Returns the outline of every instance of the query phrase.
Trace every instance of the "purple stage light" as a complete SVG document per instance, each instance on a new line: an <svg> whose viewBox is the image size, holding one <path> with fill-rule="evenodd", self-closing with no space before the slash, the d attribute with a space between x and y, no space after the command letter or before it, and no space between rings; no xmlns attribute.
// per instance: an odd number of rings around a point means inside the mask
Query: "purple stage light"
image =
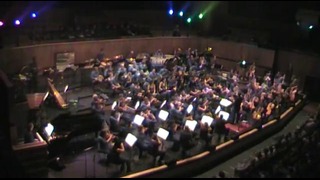
<svg viewBox="0 0 320 180"><path fill-rule="evenodd" d="M20 20L15 20L15 25L20 25L21 24Z"/></svg>

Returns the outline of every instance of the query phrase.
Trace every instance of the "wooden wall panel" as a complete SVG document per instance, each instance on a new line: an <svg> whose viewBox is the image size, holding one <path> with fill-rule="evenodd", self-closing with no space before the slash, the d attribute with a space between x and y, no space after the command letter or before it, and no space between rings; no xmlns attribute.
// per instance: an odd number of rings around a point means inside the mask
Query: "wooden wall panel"
<svg viewBox="0 0 320 180"><path fill-rule="evenodd" d="M137 53L142 52L154 53L156 50L161 49L165 53L173 54L174 49L180 48L183 50L190 48L197 49L200 53L207 47L213 47L213 53L220 57L235 60L245 59L250 62L255 61L257 65L268 67L272 67L274 52L271 50L267 50L259 48L255 46L232 42L223 41L219 40L193 37L156 37L154 38L144 38L108 40L94 41L72 42L48 44L15 48L11 49L4 49L0 51L0 65L6 72L11 73L17 72L22 66L31 62L33 56L37 59L38 67L40 69L53 66L55 65L55 59L56 53L63 52L75 52L75 63L81 63L95 57L102 47L107 57L112 57L120 54L127 55L132 50L136 51Z"/></svg>

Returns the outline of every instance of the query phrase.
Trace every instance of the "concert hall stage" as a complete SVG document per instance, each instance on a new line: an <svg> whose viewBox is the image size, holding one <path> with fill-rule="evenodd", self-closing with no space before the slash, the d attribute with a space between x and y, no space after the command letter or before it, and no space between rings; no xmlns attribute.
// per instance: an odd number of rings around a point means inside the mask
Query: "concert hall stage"
<svg viewBox="0 0 320 180"><path fill-rule="evenodd" d="M181 151L168 151L164 161L165 164L160 166L154 167L152 160L154 158L146 152L139 161L136 150L134 152L134 156L132 160L132 172L126 174L119 172L120 165L114 164L106 164L104 160L104 155L97 153L95 146L95 131L87 131L81 134L81 133L71 137L67 141L60 145L60 148L67 151L60 155L60 161L66 166L61 172L50 168L49 177L56 178L63 178L67 177L71 178L96 177L120 177L133 174L132 177L174 177L184 177L182 172L183 166L190 170L186 175L191 173L191 168L199 171L199 169L193 166L197 166L197 160L200 164L199 167L203 165L203 157L207 163L214 164L210 160L216 161L221 160L218 156L226 158L226 152L233 151L240 151L234 149L237 147L230 148L234 145L228 145L237 141L236 145L240 146L242 141L239 136L224 143L217 142L216 136L213 137L214 144L221 144L214 149L208 151L205 147L204 142L200 141L196 146L188 152L188 159L182 161ZM44 108L50 121L54 121L57 117L62 116L59 123L67 123L62 126L71 126L78 121L77 125L81 122L82 126L86 126L86 122L92 122L92 116L88 116L84 118L79 118L84 114L89 113L93 91L92 87L85 87L81 88L75 88L61 94L64 99L68 102L69 108L64 110L59 109L46 101ZM27 117L27 107L26 103L15 105L15 113L13 113L14 119ZM251 128L244 122L238 125L228 124L227 125L231 130L238 133L237 135L243 134ZM300 104L293 108L292 111L297 112L301 107L304 100L300 100ZM16 126L23 130L25 126L23 123L15 122ZM292 112L283 116L283 118L291 118L294 113ZM106 107L107 116L109 117L111 108L110 105ZM173 175L172 169L177 169L177 175ZM110 96L109 105L115 100ZM69 122L70 116L76 117ZM279 124L283 127L283 123L274 123L273 125ZM23 110L22 105L25 109L25 114L21 113ZM139 174L140 170L144 172L140 176ZM255 132L263 133L260 130L256 130ZM64 114L68 114L68 118L65 118ZM227 147L226 151L222 148L226 146ZM149 174L147 169L151 169ZM245 137L244 140L249 141ZM251 131L247 133L250 135ZM168 173L165 172L169 169ZM172 144L167 145L171 146Z"/></svg>

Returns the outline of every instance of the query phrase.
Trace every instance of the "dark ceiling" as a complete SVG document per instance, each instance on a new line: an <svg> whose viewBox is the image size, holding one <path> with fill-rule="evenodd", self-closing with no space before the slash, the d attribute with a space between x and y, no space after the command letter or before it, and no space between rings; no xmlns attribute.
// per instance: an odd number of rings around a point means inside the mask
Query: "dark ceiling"
<svg viewBox="0 0 320 180"><path fill-rule="evenodd" d="M49 11L55 8L67 8L71 10L80 10L84 9L89 10L93 10L123 9L128 9L141 10L145 9L158 10L165 10L169 9L170 4L174 6L174 9L179 9L188 5L189 8L192 8L202 3L209 3L212 1L153 1L148 1L1 1L0 10L0 19L4 19L10 16L15 16L22 9L40 9L44 7ZM228 3L229 8L229 12L233 15L254 16L258 18L264 18L268 17L271 18L279 16L285 17L287 16L291 18L299 8L304 9L304 8L309 9L320 10L320 1L251 1L224 1Z"/></svg>

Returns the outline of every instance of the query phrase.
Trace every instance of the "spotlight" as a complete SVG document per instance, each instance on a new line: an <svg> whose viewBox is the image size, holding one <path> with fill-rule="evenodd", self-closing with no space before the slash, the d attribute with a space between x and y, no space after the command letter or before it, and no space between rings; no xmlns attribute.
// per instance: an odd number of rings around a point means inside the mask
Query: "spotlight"
<svg viewBox="0 0 320 180"><path fill-rule="evenodd" d="M37 15L34 11L32 14L31 12L31 17L34 18L38 17L37 16Z"/></svg>
<svg viewBox="0 0 320 180"><path fill-rule="evenodd" d="M0 21L0 27L4 25L4 22Z"/></svg>
<svg viewBox="0 0 320 180"><path fill-rule="evenodd" d="M14 24L15 22L15 26L16 24L17 26L21 24L20 20L15 20Z"/></svg>
<svg viewBox="0 0 320 180"><path fill-rule="evenodd" d="M179 13L179 17L180 15L182 17L184 13L182 12L184 11L180 11Z"/></svg>
<svg viewBox="0 0 320 180"><path fill-rule="evenodd" d="M240 67L242 68L246 68L247 66L247 62L245 60L241 60L243 61L240 61Z"/></svg>
<svg viewBox="0 0 320 180"><path fill-rule="evenodd" d="M202 19L203 18L203 14L201 12L198 17L200 18L198 19Z"/></svg>
<svg viewBox="0 0 320 180"><path fill-rule="evenodd" d="M310 25L309 28L310 30L313 29L313 25Z"/></svg>
<svg viewBox="0 0 320 180"><path fill-rule="evenodd" d="M188 18L187 21L189 23L191 23L191 18Z"/></svg>
<svg viewBox="0 0 320 180"><path fill-rule="evenodd" d="M171 8L169 11L169 15L173 15L173 10Z"/></svg>

